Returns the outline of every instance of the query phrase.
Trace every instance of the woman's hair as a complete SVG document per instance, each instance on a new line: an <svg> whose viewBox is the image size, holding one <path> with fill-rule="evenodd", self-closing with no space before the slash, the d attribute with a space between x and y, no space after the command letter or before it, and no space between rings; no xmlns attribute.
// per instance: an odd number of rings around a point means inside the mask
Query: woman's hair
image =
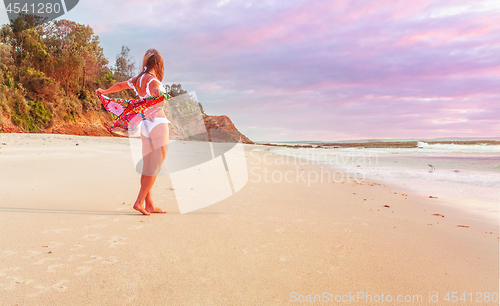
<svg viewBox="0 0 500 306"><path fill-rule="evenodd" d="M163 80L164 70L164 65L163 58L159 51L153 48L147 50L145 55L143 59L142 70L136 78L134 86L137 87L137 82L141 76L153 70L154 70L156 76L160 82Z"/></svg>

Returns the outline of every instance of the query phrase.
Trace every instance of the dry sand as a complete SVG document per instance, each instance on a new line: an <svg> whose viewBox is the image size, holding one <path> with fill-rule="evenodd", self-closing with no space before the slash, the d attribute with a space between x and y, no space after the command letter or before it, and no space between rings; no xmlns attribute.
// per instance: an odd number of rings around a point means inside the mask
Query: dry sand
<svg viewBox="0 0 500 306"><path fill-rule="evenodd" d="M245 187L233 196L208 207L186 214L180 214L169 177L159 177L153 190L157 206L170 211L167 215L142 216L131 208L139 187L139 176L134 170L127 139L29 134L0 134L0 305L272 305L303 304L299 300L316 296L316 304L337 304L334 298L345 300L339 304L379 305L374 301L383 297L414 299L419 294L422 300L403 304L450 305L444 299L447 293L457 292L459 299L464 292L467 302L459 301L459 305L471 305L481 298L482 304L497 305L483 302L499 288L499 226L470 216L434 199L370 182L354 182L346 178L341 182L318 182L311 184L296 178L297 171L320 171L316 165L275 165L276 156L266 155L268 164L257 163L257 157L267 153L249 153L255 146L246 146L249 180ZM289 171L289 182L264 182L264 170L275 174L275 179ZM372 303L364 297L354 302L353 296L372 295ZM429 294L437 298L437 302L429 303Z"/></svg>

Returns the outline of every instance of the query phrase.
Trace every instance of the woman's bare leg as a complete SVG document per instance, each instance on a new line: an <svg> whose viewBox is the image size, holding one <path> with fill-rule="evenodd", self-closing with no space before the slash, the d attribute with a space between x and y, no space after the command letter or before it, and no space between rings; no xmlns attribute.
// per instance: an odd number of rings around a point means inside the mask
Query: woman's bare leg
<svg viewBox="0 0 500 306"><path fill-rule="evenodd" d="M168 124L160 124L150 132L150 138L142 137L143 143L143 169L141 177L141 188L137 199L134 205L134 209L140 211L143 215L148 215L151 213L167 213L156 206L153 203L151 190L154 184L157 175L161 169L161 166L165 159L168 146ZM144 208L144 201L146 202L146 206Z"/></svg>
<svg viewBox="0 0 500 306"><path fill-rule="evenodd" d="M151 189L146 196L145 201L146 202L146 206L145 210L150 213L167 213L167 212L155 206L152 198L152 194ZM156 172L159 172L161 170L161 166L165 159L166 155L166 146L162 146L164 147L161 147L161 155L155 156L157 169L156 168Z"/></svg>
<svg viewBox="0 0 500 306"><path fill-rule="evenodd" d="M140 181L141 186L139 192L138 196L134 204L133 208L138 211L145 215L151 214L145 209L144 202L152 187L156 178L151 168L154 150L152 143L150 139L141 135L142 143L142 150L143 156L142 163L142 173Z"/></svg>
<svg viewBox="0 0 500 306"><path fill-rule="evenodd" d="M145 215L149 215L150 213L144 208L144 204L143 204L153 185L156 179L156 176L151 176L141 175L141 187L136 201L133 207L136 210L140 212Z"/></svg>

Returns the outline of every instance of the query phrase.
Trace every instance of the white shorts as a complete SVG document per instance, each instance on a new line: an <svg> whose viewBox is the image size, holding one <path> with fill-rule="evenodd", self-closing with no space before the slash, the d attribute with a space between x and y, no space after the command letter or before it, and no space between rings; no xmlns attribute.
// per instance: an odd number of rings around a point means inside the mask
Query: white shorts
<svg viewBox="0 0 500 306"><path fill-rule="evenodd" d="M152 122L148 120L143 120L141 123L141 134L145 137L150 137L149 134L153 129L156 125L163 123L167 123L167 125L170 121L166 118L160 117L156 117Z"/></svg>

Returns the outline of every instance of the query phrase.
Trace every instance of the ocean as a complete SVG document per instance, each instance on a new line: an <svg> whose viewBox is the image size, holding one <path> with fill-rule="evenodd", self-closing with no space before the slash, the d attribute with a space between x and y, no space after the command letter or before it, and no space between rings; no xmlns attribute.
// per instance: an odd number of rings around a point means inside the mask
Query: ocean
<svg viewBox="0 0 500 306"><path fill-rule="evenodd" d="M486 218L492 221L499 221L500 193L500 145L462 144L437 144L420 141L417 148L365 148L361 147L347 148L304 148L270 147L270 152L300 159L312 164L321 165L354 177L384 184L419 193L423 195L437 197L455 208L466 210L480 218Z"/></svg>

